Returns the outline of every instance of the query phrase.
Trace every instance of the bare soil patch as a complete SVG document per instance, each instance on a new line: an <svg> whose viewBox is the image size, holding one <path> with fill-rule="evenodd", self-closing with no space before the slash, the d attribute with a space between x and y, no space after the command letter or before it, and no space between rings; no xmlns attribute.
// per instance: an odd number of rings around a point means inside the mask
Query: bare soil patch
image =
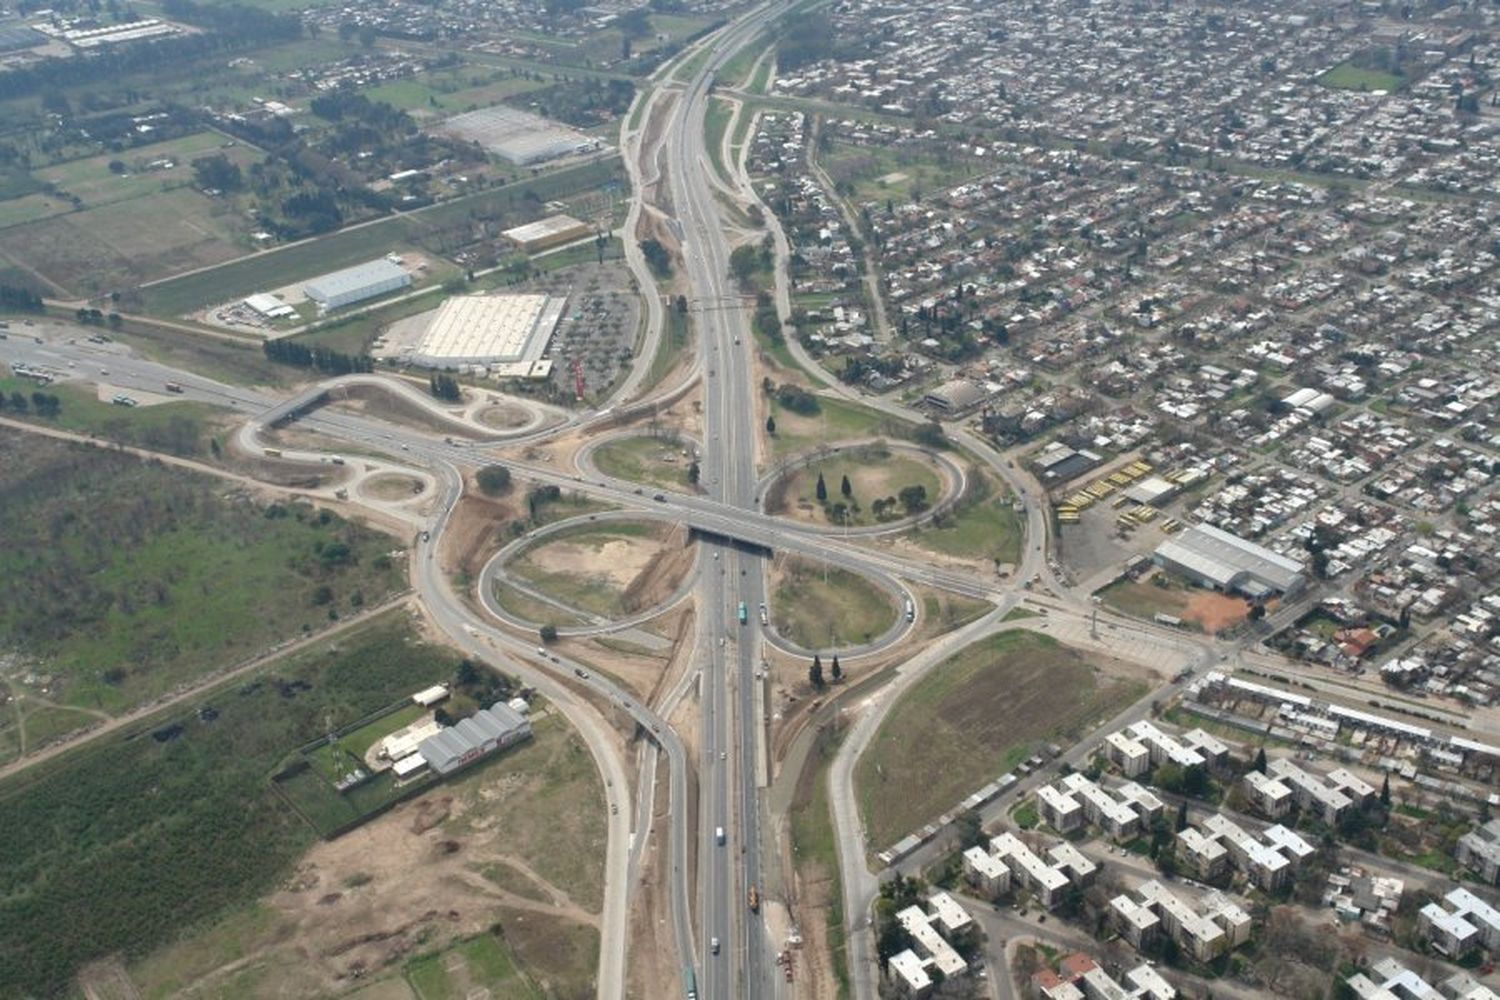
<svg viewBox="0 0 1500 1000"><path fill-rule="evenodd" d="M443 535L443 556L447 570L464 574L472 578L477 576L485 563L505 542L505 525L517 516L516 510L505 500L488 498L466 491L455 508L447 529Z"/></svg>
<svg viewBox="0 0 1500 1000"><path fill-rule="evenodd" d="M1197 622L1205 632L1212 634L1243 621L1249 612L1250 604L1243 599L1211 591L1201 591L1190 597L1182 614L1183 618Z"/></svg>
<svg viewBox="0 0 1500 1000"><path fill-rule="evenodd" d="M483 408L475 415L477 420L487 426L503 430L524 426L531 421L531 414L526 408L514 403L500 403Z"/></svg>
<svg viewBox="0 0 1500 1000"><path fill-rule="evenodd" d="M393 502L407 500L420 496L425 490L425 484L417 478L395 473L388 473L374 476L364 481L360 486L361 492L375 499Z"/></svg>

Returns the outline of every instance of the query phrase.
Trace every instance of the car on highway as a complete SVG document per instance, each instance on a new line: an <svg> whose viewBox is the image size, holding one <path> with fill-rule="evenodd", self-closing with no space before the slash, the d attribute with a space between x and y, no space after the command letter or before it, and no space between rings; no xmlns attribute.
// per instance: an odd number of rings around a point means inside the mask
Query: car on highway
<svg viewBox="0 0 1500 1000"><path fill-rule="evenodd" d="M712 937L710 945L712 955L718 955L720 952L720 940L716 937Z"/></svg>

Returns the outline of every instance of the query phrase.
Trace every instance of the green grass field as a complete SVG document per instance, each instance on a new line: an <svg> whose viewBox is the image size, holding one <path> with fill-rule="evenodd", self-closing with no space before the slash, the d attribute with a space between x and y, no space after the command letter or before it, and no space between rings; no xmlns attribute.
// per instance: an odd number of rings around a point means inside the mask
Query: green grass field
<svg viewBox="0 0 1500 1000"><path fill-rule="evenodd" d="M185 456L207 455L216 419L228 413L204 403L184 401L148 406L127 407L101 401L91 387L58 382L40 389L31 380L0 376L0 390L8 397L17 391L27 398L38 391L59 397L62 406L55 417L40 417L32 406L20 412L8 405L1 412L8 417L27 420L40 425L102 438L155 451Z"/></svg>
<svg viewBox="0 0 1500 1000"><path fill-rule="evenodd" d="M548 881L547 888L503 862L470 862L466 867L494 886L541 903L550 903L558 890L586 910L597 911L602 902L606 815L603 806L604 786L584 745L560 719L543 713L537 717L535 738L447 781L423 795L428 807L449 800L467 815L449 817L432 835L460 839L478 856L492 857L495 852L518 859ZM455 903L470 913L481 906L491 933L450 942L448 931L435 927L423 933L412 956L393 951L390 966L369 970L369 978L383 975L368 1000L437 996L471 996L470 990L489 989L494 997L575 996L574 985L587 986L597 964L598 940L591 929L539 911L516 909L496 902L472 882L456 889ZM212 994L218 996L310 996L297 914L275 904L274 888L210 920L197 921L167 944L129 965L132 980L146 998ZM325 884L379 900L403 896L408 888L405 872L398 869ZM402 840L400 819L371 837L371 850ZM436 970L429 960L441 954Z"/></svg>
<svg viewBox="0 0 1500 1000"><path fill-rule="evenodd" d="M1024 521L1009 501L989 495L990 487L987 482L974 499L967 497L955 511L943 517L940 526L925 525L908 533L907 538L915 544L930 551L959 558L983 559L1000 563L1015 563L1019 561L1024 531Z"/></svg>
<svg viewBox="0 0 1500 1000"><path fill-rule="evenodd" d="M773 453L778 458L788 456L819 445L886 434L890 436L904 436L914 425L892 419L878 412L848 401L819 395L820 413L806 416L788 411L773 399L768 404L776 423L776 432L770 440Z"/></svg>
<svg viewBox="0 0 1500 1000"><path fill-rule="evenodd" d="M0 591L0 633L8 636L7 651L16 651L53 679L46 689L28 692L60 705L113 712L137 705L214 670L263 651L277 641L328 624L332 612L349 613L404 586L398 565L384 556L395 546L391 539L305 505L264 507L213 480L101 449L29 436L0 436L0 509L9 543L0 550L0 572L10 583Z"/></svg>
<svg viewBox="0 0 1500 1000"><path fill-rule="evenodd" d="M463 941L440 953L421 957L408 962L405 971L407 981L421 1000L466 1000L478 990L489 990L488 995L518 1000L541 999L543 994L520 969L506 944L494 934L484 934Z"/></svg>
<svg viewBox="0 0 1500 1000"><path fill-rule="evenodd" d="M524 620L538 625L549 624L560 627L565 626L583 624L587 619L581 614L567 612L554 606L535 599L511 586L497 585L495 597L501 607Z"/></svg>
<svg viewBox="0 0 1500 1000"><path fill-rule="evenodd" d="M596 913L603 905L604 855L607 838L606 789L585 743L556 714L534 720L534 738L495 758L496 762L466 773L444 784L444 793L472 806L460 816L445 821L443 828L459 835L493 827L495 817L503 817L500 829L508 854L523 859L531 869L587 912ZM495 775L485 771L502 771L506 779L502 789L495 789Z"/></svg>
<svg viewBox="0 0 1500 1000"><path fill-rule="evenodd" d="M827 773L837 748L832 728L821 732L797 785L793 805L789 812L793 861L806 885L817 887L824 916L828 951L841 997L848 996L848 981L840 873L830 804L827 797Z"/></svg>
<svg viewBox="0 0 1500 1000"><path fill-rule="evenodd" d="M495 71L477 76L470 66L456 70L421 75L412 79L387 82L366 90L365 94L373 101L382 101L404 110L435 115L451 115L494 105L506 99L548 86L547 80L539 81Z"/></svg>
<svg viewBox="0 0 1500 1000"><path fill-rule="evenodd" d="M1191 593L1180 585L1166 587L1124 578L1101 589L1098 594L1104 604L1121 612L1138 618L1151 619L1155 614L1160 613L1181 617L1189 605Z"/></svg>
<svg viewBox="0 0 1500 1000"><path fill-rule="evenodd" d="M689 489L688 471L692 458L683 454L684 446L659 438L638 436L615 439L602 445L594 451L593 458L599 470L610 477L680 492Z"/></svg>
<svg viewBox="0 0 1500 1000"><path fill-rule="evenodd" d="M873 848L882 849L951 808L978 787L1015 766L1044 740L1078 738L1092 725L1140 697L1145 689L1141 683L1104 679L1082 654L1047 637L1017 631L999 634L966 647L914 684L894 707L858 763L855 775L857 794Z"/></svg>
<svg viewBox="0 0 1500 1000"><path fill-rule="evenodd" d="M1378 91L1394 92L1405 86L1408 78L1393 74L1361 67L1350 61L1342 63L1318 77L1318 82L1330 88L1365 92Z"/></svg>
<svg viewBox="0 0 1500 1000"><path fill-rule="evenodd" d="M254 678L234 681L187 707L145 724L129 738L109 738L36 766L0 784L0 842L7 844L7 864L0 867L0 996L61 994L80 963L109 953L136 958L173 938L184 927L234 909L281 885L314 835L272 792L265 779L286 751L336 725L359 718L411 689L451 676L457 663L453 654L419 641L397 613L268 667ZM199 706L212 706L215 715L200 715Z"/></svg>
<svg viewBox="0 0 1500 1000"><path fill-rule="evenodd" d="M830 151L821 157L821 164L834 182L852 184L856 201L904 201L915 196L937 193L989 169L984 160L957 152L952 144L943 141L930 148L917 147L867 146L836 142Z"/></svg>
<svg viewBox="0 0 1500 1000"><path fill-rule="evenodd" d="M89 207L130 200L174 188L189 187L194 183L192 160L213 154L222 154L245 169L262 159L260 152L252 147L226 139L222 134L204 131L164 142L133 148L122 153L110 153L72 161L36 171L36 177L54 184L61 190L79 196ZM126 171L117 174L109 169L109 163L117 161L125 165ZM173 167L151 167L152 162L171 160Z"/></svg>
<svg viewBox="0 0 1500 1000"><path fill-rule="evenodd" d="M732 175L725 161L723 146L726 133L733 115L732 106L722 98L715 97L710 99L705 111L705 143L712 167L726 183L731 182Z"/></svg>
<svg viewBox="0 0 1500 1000"><path fill-rule="evenodd" d="M784 636L806 649L830 652L839 646L863 643L882 635L895 621L899 610L886 592L857 574L837 567L829 567L808 559L789 559L783 566L783 574L769 601L773 626Z"/></svg>

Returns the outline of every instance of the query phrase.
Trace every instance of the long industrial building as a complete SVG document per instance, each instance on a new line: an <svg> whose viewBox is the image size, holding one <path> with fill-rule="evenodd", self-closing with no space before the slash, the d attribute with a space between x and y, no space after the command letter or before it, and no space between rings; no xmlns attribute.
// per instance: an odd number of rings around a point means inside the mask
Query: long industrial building
<svg viewBox="0 0 1500 1000"><path fill-rule="evenodd" d="M352 304L408 286L412 283L411 275L402 267L388 259L382 258L314 278L305 284L304 291L308 298L317 303L321 310L328 311Z"/></svg>
<svg viewBox="0 0 1500 1000"><path fill-rule="evenodd" d="M420 743L417 751L435 773L446 776L495 751L514 744L529 737L532 732L531 724L522 714L501 701L437 732Z"/></svg>
<svg viewBox="0 0 1500 1000"><path fill-rule="evenodd" d="M1240 592L1251 598L1262 598L1277 594L1293 594L1302 588L1306 581L1303 564L1260 545L1213 526L1204 524L1191 527L1161 543L1154 552L1154 561L1159 565L1205 586L1225 592Z"/></svg>
<svg viewBox="0 0 1500 1000"><path fill-rule="evenodd" d="M454 369L466 366L506 366L517 370L507 373L525 376L546 350L566 306L566 298L535 294L457 296L444 302L413 351L411 359L414 363L433 368Z"/></svg>

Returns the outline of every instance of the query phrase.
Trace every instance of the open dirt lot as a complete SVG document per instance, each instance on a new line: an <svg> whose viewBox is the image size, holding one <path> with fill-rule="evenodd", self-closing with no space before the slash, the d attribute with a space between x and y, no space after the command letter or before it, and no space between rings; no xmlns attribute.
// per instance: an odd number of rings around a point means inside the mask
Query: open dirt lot
<svg viewBox="0 0 1500 1000"><path fill-rule="evenodd" d="M509 563L510 571L533 586L575 608L603 616L629 614L660 603L675 591L693 563L693 549L685 545L684 529L653 523L604 523L541 542Z"/></svg>
<svg viewBox="0 0 1500 1000"><path fill-rule="evenodd" d="M390 501L398 501L411 499L421 494L425 488L424 484L416 478L395 473L389 473L374 476L363 482L360 487L361 492L376 499Z"/></svg>
<svg viewBox="0 0 1500 1000"><path fill-rule="evenodd" d="M1124 580L1105 587L1099 593L1105 604L1136 617L1148 619L1159 613L1175 616L1192 623L1209 634L1244 621L1250 606L1244 599L1190 586L1159 569L1136 581Z"/></svg>

